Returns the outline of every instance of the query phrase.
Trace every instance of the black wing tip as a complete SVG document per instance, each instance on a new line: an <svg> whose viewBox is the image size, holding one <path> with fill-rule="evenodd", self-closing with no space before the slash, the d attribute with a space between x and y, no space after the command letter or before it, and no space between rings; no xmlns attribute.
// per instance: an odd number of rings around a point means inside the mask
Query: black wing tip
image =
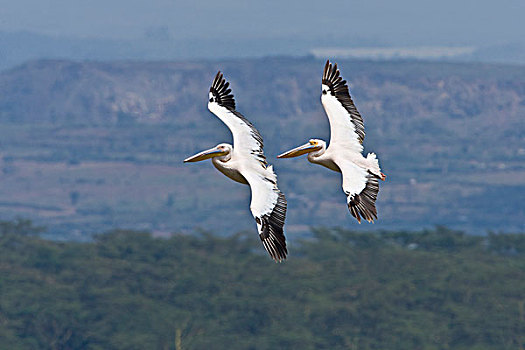
<svg viewBox="0 0 525 350"><path fill-rule="evenodd" d="M337 66L337 63L332 64L328 59L323 70L322 83L329 86L330 88L335 90L337 88L341 89L345 87L345 85L348 91L348 88L345 80L343 80L340 72Z"/></svg>
<svg viewBox="0 0 525 350"><path fill-rule="evenodd" d="M327 76L329 74L327 74L331 69L331 63L329 59L327 59L324 69L323 74L323 81Z"/></svg>
<svg viewBox="0 0 525 350"><path fill-rule="evenodd" d="M286 259L288 252L286 244L286 239L284 233L284 224L287 207L286 199L283 193L279 191L277 202L270 215L266 215L261 218L262 231L259 235L264 247L274 261L280 263Z"/></svg>
<svg viewBox="0 0 525 350"><path fill-rule="evenodd" d="M288 252L287 249L286 244L284 241L283 244L282 244L276 240L269 237L270 238L263 239L261 238L263 245L270 256L276 263L280 263L286 260Z"/></svg>
<svg viewBox="0 0 525 350"><path fill-rule="evenodd" d="M361 224L361 217L370 223L374 223L374 220L377 220L377 210L375 204L377 199L377 195L379 190L379 186L378 179L372 175L367 175L367 183L364 190L360 194L348 195L348 207L350 212L357 220Z"/></svg>
<svg viewBox="0 0 525 350"><path fill-rule="evenodd" d="M216 74L212 84L212 86L216 86L217 82L221 80L222 78L222 74L220 70L216 73Z"/></svg>
<svg viewBox="0 0 525 350"><path fill-rule="evenodd" d="M225 79L223 73L219 70L216 75L211 86L209 91L213 94L218 104L231 110L235 110L236 106L234 96L231 89L229 87L230 83Z"/></svg>

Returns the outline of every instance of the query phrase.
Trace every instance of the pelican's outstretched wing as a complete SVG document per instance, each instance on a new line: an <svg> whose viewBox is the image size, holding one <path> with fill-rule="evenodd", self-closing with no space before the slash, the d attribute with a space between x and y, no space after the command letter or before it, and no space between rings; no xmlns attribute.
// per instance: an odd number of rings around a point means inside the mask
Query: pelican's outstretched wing
<svg viewBox="0 0 525 350"><path fill-rule="evenodd" d="M285 235L283 230L287 207L287 203L284 194L277 188L276 178L271 165L266 168L265 173L253 171L243 171L242 173L250 185L252 194L250 208L253 215L256 221L260 238L265 248L272 258L278 263L286 258L287 252Z"/></svg>
<svg viewBox="0 0 525 350"><path fill-rule="evenodd" d="M354 150L361 153L363 149L362 145L365 135L363 120L354 103L350 95L348 87L346 83L342 78L336 64L334 66L327 60L324 70L322 81L322 90L321 101L330 122L330 142L329 147L336 144L341 147Z"/></svg>
<svg viewBox="0 0 525 350"><path fill-rule="evenodd" d="M227 125L232 133L235 153L250 155L261 163L264 167L268 166L263 151L263 141L261 135L249 121L245 117L235 110L235 100L227 81L219 70L210 88L209 97L208 109Z"/></svg>
<svg viewBox="0 0 525 350"><path fill-rule="evenodd" d="M361 217L369 222L373 222L377 217L377 212L375 204L379 190L379 186L377 178L366 170L349 161L337 163L342 172L343 184L342 183L343 190L347 196L347 201L348 207L352 215L361 223Z"/></svg>

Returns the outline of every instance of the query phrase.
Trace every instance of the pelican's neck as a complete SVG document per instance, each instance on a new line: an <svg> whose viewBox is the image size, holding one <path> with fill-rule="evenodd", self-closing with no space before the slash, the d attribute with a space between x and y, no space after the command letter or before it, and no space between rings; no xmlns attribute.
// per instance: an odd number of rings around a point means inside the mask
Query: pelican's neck
<svg viewBox="0 0 525 350"><path fill-rule="evenodd" d="M232 160L232 149L229 153L223 156L217 157L212 158L212 162L216 169L231 179L239 183L248 184L248 181L244 177L239 170L239 164L236 160Z"/></svg>
<svg viewBox="0 0 525 350"><path fill-rule="evenodd" d="M341 172L340 168L337 165L333 160L327 153L326 155L326 145L322 143L322 148L316 151L312 152L309 153L307 157L310 162L312 163L321 165L329 169L337 172Z"/></svg>
<svg viewBox="0 0 525 350"><path fill-rule="evenodd" d="M223 156L214 157L212 160L214 162L218 162L225 163L231 160L232 154L232 152L229 152L229 153Z"/></svg>
<svg viewBox="0 0 525 350"><path fill-rule="evenodd" d="M326 149L326 144L324 141L320 141L320 148L311 152L308 153L307 157L310 162L315 163L319 163L319 161L325 153Z"/></svg>

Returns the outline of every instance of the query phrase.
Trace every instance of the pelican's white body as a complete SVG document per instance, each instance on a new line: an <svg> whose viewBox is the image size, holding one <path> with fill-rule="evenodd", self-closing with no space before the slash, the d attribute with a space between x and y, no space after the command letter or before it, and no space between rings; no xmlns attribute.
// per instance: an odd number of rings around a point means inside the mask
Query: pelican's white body
<svg viewBox="0 0 525 350"><path fill-rule="evenodd" d="M377 178L384 179L375 153L369 153L366 158L362 155L363 149L362 143L365 136L363 120L352 100L346 83L341 76L336 66L327 61L323 75L321 87L321 102L329 120L330 128L330 143L328 147L324 141L312 138L308 143L280 155L279 158L295 157L308 152L308 160L313 163L318 164L342 174L342 188L347 197L347 204L352 214L360 223L360 215L370 222L377 217L377 211L375 207L375 202L379 188Z"/></svg>
<svg viewBox="0 0 525 350"><path fill-rule="evenodd" d="M207 108L226 124L232 132L235 148L231 147L231 151L229 159L224 159L224 157L217 157L213 159L213 163L216 168L225 175L235 181L250 185L252 193L251 199L250 210L255 218L271 213L277 201L278 196L277 179L272 166L268 166L253 155L257 154L259 158L264 157L262 153L262 145L253 136L254 129L228 109L210 101Z"/></svg>
<svg viewBox="0 0 525 350"><path fill-rule="evenodd" d="M277 178L271 165L264 167L260 164L253 164L241 154L233 149L229 160L225 161L222 157L216 157L211 160L216 169L232 180L243 184L250 185L252 193L250 208L254 217L258 217L271 212L277 199L277 185L276 187Z"/></svg>
<svg viewBox="0 0 525 350"><path fill-rule="evenodd" d="M229 178L237 182L249 185L251 190L251 196L250 209L256 222L260 238L265 249L276 262L286 259L287 252L284 228L287 205L285 195L277 188L277 179L272 166L267 164L263 151L263 141L261 136L252 124L236 110L235 100L228 83L219 70L209 91L208 109L230 128L232 134L234 146L223 143L211 149L203 151L184 160L186 162L194 162L212 158L213 165L222 173Z"/></svg>
<svg viewBox="0 0 525 350"><path fill-rule="evenodd" d="M358 138L355 126L352 122L348 112L337 99L337 98L329 93L325 94L321 93L321 102L329 119L330 127L330 144L323 153L316 156L315 152L309 153L308 158L310 162L322 165L332 170L337 171L342 173L342 186L343 190L346 194L353 193L360 193L366 186L368 171L377 177L381 177L381 171L377 157L374 153L369 153L366 158L362 155L363 147ZM322 91L328 91L329 87L323 84Z"/></svg>

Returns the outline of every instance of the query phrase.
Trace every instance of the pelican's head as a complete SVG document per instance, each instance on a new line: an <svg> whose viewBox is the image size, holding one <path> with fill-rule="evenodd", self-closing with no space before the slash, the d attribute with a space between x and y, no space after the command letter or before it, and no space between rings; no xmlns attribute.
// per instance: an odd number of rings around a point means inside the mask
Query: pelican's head
<svg viewBox="0 0 525 350"><path fill-rule="evenodd" d="M326 143L322 140L316 139L310 139L309 142L301 146L295 148L289 151L283 153L277 156L277 158L290 158L299 156L307 153L311 153L324 152L326 147Z"/></svg>
<svg viewBox="0 0 525 350"><path fill-rule="evenodd" d="M195 162L205 160L211 158L217 158L224 161L228 160L231 155L232 147L230 144L222 143L212 148L201 152L185 159L184 162Z"/></svg>

